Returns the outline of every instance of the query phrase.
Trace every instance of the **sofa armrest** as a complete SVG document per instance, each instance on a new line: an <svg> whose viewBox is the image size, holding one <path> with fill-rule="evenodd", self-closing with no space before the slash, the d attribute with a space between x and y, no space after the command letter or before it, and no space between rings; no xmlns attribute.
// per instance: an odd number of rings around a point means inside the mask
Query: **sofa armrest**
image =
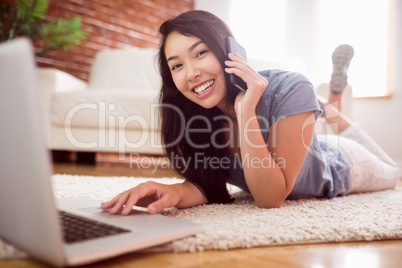
<svg viewBox="0 0 402 268"><path fill-rule="evenodd" d="M87 88L87 83L65 72L52 68L37 68L37 78L38 94L45 123L49 145L51 138L51 102L52 96L54 92L62 92L76 90L83 90Z"/></svg>
<svg viewBox="0 0 402 268"><path fill-rule="evenodd" d="M71 75L63 71L57 69L51 68L37 68L38 81L38 85L41 92L45 91L46 92L59 92L75 90L84 89L88 88L86 82Z"/></svg>

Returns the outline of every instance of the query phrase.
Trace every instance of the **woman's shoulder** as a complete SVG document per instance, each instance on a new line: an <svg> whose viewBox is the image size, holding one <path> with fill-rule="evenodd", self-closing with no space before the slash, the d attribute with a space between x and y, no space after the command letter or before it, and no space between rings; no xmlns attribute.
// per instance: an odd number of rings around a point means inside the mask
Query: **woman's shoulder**
<svg viewBox="0 0 402 268"><path fill-rule="evenodd" d="M297 72L289 71L278 69L269 69L268 70L258 71L260 72L258 73L270 82L274 82L278 83L279 82L290 81L294 81L310 83L310 81L306 76L302 74Z"/></svg>
<svg viewBox="0 0 402 268"><path fill-rule="evenodd" d="M267 96L270 95L286 95L290 92L294 91L296 88L300 88L300 85L304 85L303 87L313 88L312 84L307 77L302 74L295 72L276 69L272 69L266 70L259 72L261 76L263 76L268 82L268 86L265 91L263 95Z"/></svg>
<svg viewBox="0 0 402 268"><path fill-rule="evenodd" d="M313 86L309 80L302 74L295 72L279 70L266 70L259 73L268 80L268 86L262 96L262 101L263 105L261 110L261 114L272 120L271 124L280 119L288 116L308 111L317 111L318 116L320 109L316 100Z"/></svg>

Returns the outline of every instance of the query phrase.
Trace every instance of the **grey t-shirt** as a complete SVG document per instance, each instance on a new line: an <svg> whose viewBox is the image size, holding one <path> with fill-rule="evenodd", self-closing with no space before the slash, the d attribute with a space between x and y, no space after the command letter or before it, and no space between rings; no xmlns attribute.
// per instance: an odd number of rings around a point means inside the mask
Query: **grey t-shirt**
<svg viewBox="0 0 402 268"><path fill-rule="evenodd" d="M344 195L348 193L350 189L350 183L349 166L339 152L329 144L318 140L315 132L304 163L288 199L301 199L315 197L325 197L330 198L340 195ZM316 118L320 115L321 110L315 95L313 87L307 78L301 74L278 70L267 70L259 73L270 83L261 97L261 116L259 120L261 131L266 142L269 134L270 127L276 122L288 116L310 111L314 111ZM234 155L230 154L231 164L230 167L230 177L228 182L239 187L244 190L249 192L246 182L241 164Z"/></svg>

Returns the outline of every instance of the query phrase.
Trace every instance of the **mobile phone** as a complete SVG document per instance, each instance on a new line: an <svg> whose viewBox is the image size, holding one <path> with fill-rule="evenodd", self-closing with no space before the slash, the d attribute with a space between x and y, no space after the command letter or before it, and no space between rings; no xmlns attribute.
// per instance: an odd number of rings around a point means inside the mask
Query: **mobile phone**
<svg viewBox="0 0 402 268"><path fill-rule="evenodd" d="M246 51L235 39L228 35L227 40L227 45L228 53L232 53L234 55L235 53L239 53L244 60L247 61L247 58ZM231 84L242 90L246 90L247 86L245 82L238 76L234 74L229 74Z"/></svg>

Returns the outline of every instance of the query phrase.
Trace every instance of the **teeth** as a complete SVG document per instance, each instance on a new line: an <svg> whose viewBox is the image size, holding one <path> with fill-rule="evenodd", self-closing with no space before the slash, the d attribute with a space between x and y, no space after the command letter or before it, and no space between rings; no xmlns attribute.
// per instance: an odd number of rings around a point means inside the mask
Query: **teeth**
<svg viewBox="0 0 402 268"><path fill-rule="evenodd" d="M202 85L196 88L194 88L194 90L197 94L201 94L211 87L214 83L214 80L211 80Z"/></svg>

